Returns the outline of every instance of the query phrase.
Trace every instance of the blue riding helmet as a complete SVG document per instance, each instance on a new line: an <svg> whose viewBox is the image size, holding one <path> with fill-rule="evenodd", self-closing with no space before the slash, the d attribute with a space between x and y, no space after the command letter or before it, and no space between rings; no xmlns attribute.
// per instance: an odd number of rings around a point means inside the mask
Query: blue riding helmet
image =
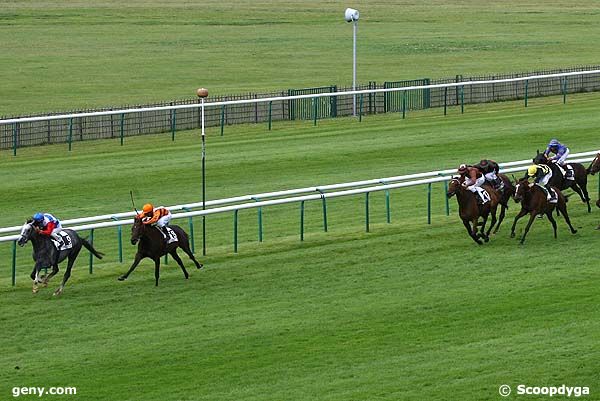
<svg viewBox="0 0 600 401"><path fill-rule="evenodd" d="M548 147L549 146L552 147L557 146L561 143L556 139L552 139L549 143Z"/></svg>
<svg viewBox="0 0 600 401"><path fill-rule="evenodd" d="M34 214L33 219L34 221L39 222L43 221L44 217L44 215L43 214L38 212L39 213Z"/></svg>

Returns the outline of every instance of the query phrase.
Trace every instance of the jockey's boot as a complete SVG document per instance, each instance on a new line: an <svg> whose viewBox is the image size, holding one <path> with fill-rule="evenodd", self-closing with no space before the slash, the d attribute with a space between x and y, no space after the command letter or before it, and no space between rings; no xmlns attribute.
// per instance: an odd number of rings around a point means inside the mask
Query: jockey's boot
<svg viewBox="0 0 600 401"><path fill-rule="evenodd" d="M168 244L169 236L166 225L162 227L159 227L159 229L162 234L164 238L164 242L166 246Z"/></svg>
<svg viewBox="0 0 600 401"><path fill-rule="evenodd" d="M547 185L545 188L547 191L548 195L548 199L549 203L557 203L558 201L558 197L556 191L554 191L551 187Z"/></svg>
<svg viewBox="0 0 600 401"><path fill-rule="evenodd" d="M504 183L501 178L496 178L493 183L495 188L500 191L503 191L504 187Z"/></svg>

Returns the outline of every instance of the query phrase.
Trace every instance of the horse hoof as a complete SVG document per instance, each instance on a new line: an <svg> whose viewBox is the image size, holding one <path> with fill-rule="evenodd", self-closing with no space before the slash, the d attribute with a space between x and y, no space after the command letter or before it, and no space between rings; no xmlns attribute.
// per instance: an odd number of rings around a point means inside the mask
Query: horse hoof
<svg viewBox="0 0 600 401"><path fill-rule="evenodd" d="M32 289L32 293L35 294L39 292L39 288L35 287L37 288L34 288Z"/></svg>
<svg viewBox="0 0 600 401"><path fill-rule="evenodd" d="M197 269L201 269L205 266L203 264L199 264L197 267ZM600 227L599 228L600 230Z"/></svg>
<svg viewBox="0 0 600 401"><path fill-rule="evenodd" d="M490 238L489 237L485 237L484 240L486 243L489 242Z"/></svg>
<svg viewBox="0 0 600 401"><path fill-rule="evenodd" d="M58 296L62 294L62 290L56 289L58 290L54 291L53 296Z"/></svg>
<svg viewBox="0 0 600 401"><path fill-rule="evenodd" d="M514 232L510 234L510 238L514 238L515 237L515 233Z"/></svg>
<svg viewBox="0 0 600 401"><path fill-rule="evenodd" d="M572 230L572 234L576 234L578 232L575 228L575 230Z"/></svg>
<svg viewBox="0 0 600 401"><path fill-rule="evenodd" d="M119 281L123 281L127 279L126 278L125 276L119 276L118 279Z"/></svg>

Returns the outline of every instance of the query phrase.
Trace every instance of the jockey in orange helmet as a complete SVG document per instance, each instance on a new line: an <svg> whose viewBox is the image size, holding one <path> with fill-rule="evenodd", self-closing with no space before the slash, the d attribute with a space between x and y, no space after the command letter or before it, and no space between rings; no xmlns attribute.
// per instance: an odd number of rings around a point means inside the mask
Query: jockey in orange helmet
<svg viewBox="0 0 600 401"><path fill-rule="evenodd" d="M168 233L166 228L170 221L172 217L170 211L166 208L162 206L155 208L152 204L148 203L143 206L142 212L137 216L141 219L142 223L147 225L149 224L157 226L164 237L166 242L168 238Z"/></svg>

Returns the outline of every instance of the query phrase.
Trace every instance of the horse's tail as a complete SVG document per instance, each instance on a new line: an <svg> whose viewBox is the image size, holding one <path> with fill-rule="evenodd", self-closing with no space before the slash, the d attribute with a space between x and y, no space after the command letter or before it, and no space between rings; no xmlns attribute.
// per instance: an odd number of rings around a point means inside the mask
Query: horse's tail
<svg viewBox="0 0 600 401"><path fill-rule="evenodd" d="M82 238L80 238L81 241L84 247L90 251L93 255L99 259L103 259L102 258L104 254L96 250L86 239Z"/></svg>

